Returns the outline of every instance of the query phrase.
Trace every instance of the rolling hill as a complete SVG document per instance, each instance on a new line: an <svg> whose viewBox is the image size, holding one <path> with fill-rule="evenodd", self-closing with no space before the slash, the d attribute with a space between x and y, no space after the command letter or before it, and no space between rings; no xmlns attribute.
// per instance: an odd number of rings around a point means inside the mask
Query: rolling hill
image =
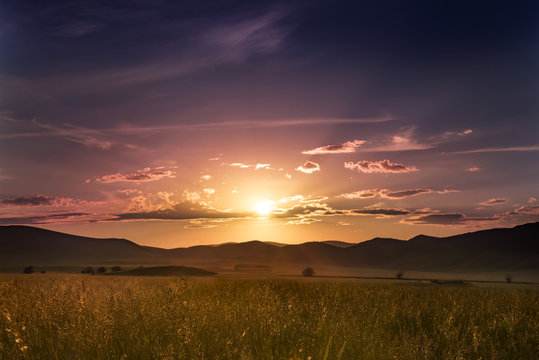
<svg viewBox="0 0 539 360"><path fill-rule="evenodd" d="M377 238L356 244L329 241L287 245L255 241L217 245L170 249L142 246L125 239L99 239L72 235L26 226L0 226L0 266L45 265L123 264L189 265L218 267L233 264L261 264L276 267L293 264L297 266L309 265L314 266L319 265L344 267L434 271L488 271L539 270L539 222L517 226L513 228L484 230L447 237L435 237L419 235L408 240L400 240L388 238Z"/></svg>

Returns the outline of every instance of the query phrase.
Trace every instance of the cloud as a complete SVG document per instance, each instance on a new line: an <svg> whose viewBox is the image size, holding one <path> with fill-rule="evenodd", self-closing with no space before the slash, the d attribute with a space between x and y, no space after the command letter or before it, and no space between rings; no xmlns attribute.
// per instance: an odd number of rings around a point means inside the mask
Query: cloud
<svg viewBox="0 0 539 360"><path fill-rule="evenodd" d="M499 217L476 217L472 218L468 217L464 214L460 213L433 213L425 215L414 216L410 218L401 220L402 223L425 225L432 225L449 226L462 225L477 224L483 222L497 221Z"/></svg>
<svg viewBox="0 0 539 360"><path fill-rule="evenodd" d="M500 152L528 152L539 151L539 145L531 145L529 146L523 146L507 147L494 148L492 147L488 148L484 148L474 149L461 151L445 152L448 154L468 154L477 153Z"/></svg>
<svg viewBox="0 0 539 360"><path fill-rule="evenodd" d="M95 179L95 182L105 183L120 182L145 182L159 180L165 178L175 178L175 172L171 170L166 169L163 167L152 168L148 167L137 171L133 173L117 173L103 176L99 178Z"/></svg>
<svg viewBox="0 0 539 360"><path fill-rule="evenodd" d="M351 210L349 211L350 215L374 215L393 216L397 216L406 215L410 214L410 211L403 209L388 209L378 208L376 209L359 209Z"/></svg>
<svg viewBox="0 0 539 360"><path fill-rule="evenodd" d="M539 205L524 205L526 206L521 206L515 210L511 211L501 214L501 216L506 216L527 215L539 215Z"/></svg>
<svg viewBox="0 0 539 360"><path fill-rule="evenodd" d="M311 203L313 204L297 205L293 206L289 208L283 209L276 209L271 212L271 218L287 218L308 216L319 215L319 216L326 215L333 211L327 204L317 203Z"/></svg>
<svg viewBox="0 0 539 360"><path fill-rule="evenodd" d="M356 170L363 173L405 173L419 170L416 167L412 166L409 167L402 164L393 163L388 160L383 160L381 161L358 161L357 163L349 162L344 162L344 167L351 170Z"/></svg>
<svg viewBox="0 0 539 360"><path fill-rule="evenodd" d="M356 148L360 146L367 141L361 140L354 140L352 141L348 141L340 144L334 145L328 145L309 150L302 151L302 154L316 155L321 154L334 154L347 153L351 153L355 152Z"/></svg>
<svg viewBox="0 0 539 360"><path fill-rule="evenodd" d="M321 222L322 220L314 218L300 218L302 219L292 220L291 220L285 223L285 225L307 225L318 222Z"/></svg>
<svg viewBox="0 0 539 360"><path fill-rule="evenodd" d="M464 130L460 132L457 133L457 135L462 136L471 134L473 131L471 129L467 129L465 130Z"/></svg>
<svg viewBox="0 0 539 360"><path fill-rule="evenodd" d="M57 137L92 148L96 148L107 151L117 144L121 144L131 149L135 147L126 140L131 137L154 135L165 133L185 131L213 131L231 128L253 129L260 128L273 128L297 126L309 126L343 124L378 123L394 120L394 118L386 116L369 118L307 118L260 120L256 121L244 120L213 122L205 122L187 123L172 125L138 126L125 126L110 128L91 129L67 124L60 126L49 125L37 121L25 122L24 126L38 127L40 131L9 132L5 131L0 134L0 139L31 138L41 138L46 136ZM215 161L222 157L213 157L209 159Z"/></svg>
<svg viewBox="0 0 539 360"><path fill-rule="evenodd" d="M532 197L530 197L527 202L527 203L531 204L536 202L537 200L536 198Z"/></svg>
<svg viewBox="0 0 539 360"><path fill-rule="evenodd" d="M212 176L210 175L205 174L207 175L203 175L200 177L202 181L203 180L208 181L208 180L212 179Z"/></svg>
<svg viewBox="0 0 539 360"><path fill-rule="evenodd" d="M311 174L315 172L320 171L320 165L312 161L306 161L304 164L296 168L297 171L300 171L304 173Z"/></svg>
<svg viewBox="0 0 539 360"><path fill-rule="evenodd" d="M28 216L14 217L0 217L0 225L19 225L40 224L44 224L64 222L74 219L77 221L82 221L81 217L87 217L93 214L84 212L68 212L66 213L55 213L49 214ZM92 221L87 218L83 221Z"/></svg>
<svg viewBox="0 0 539 360"><path fill-rule="evenodd" d="M272 169L271 164L266 163L248 164L240 162L235 162L233 163L221 163L220 166L225 166L241 168L258 170L262 169L267 170L277 170L273 168Z"/></svg>
<svg viewBox="0 0 539 360"><path fill-rule="evenodd" d="M55 197L50 197L38 194L31 196L24 196L8 199L0 200L0 204L11 206L53 206L56 199Z"/></svg>
<svg viewBox="0 0 539 360"><path fill-rule="evenodd" d="M478 204L485 206L490 206L499 204L504 203L508 201L508 199L504 198L492 198L488 200L480 203Z"/></svg>
<svg viewBox="0 0 539 360"><path fill-rule="evenodd" d="M470 172L477 172L481 170L479 167L475 166L473 167L471 167L467 169Z"/></svg>
<svg viewBox="0 0 539 360"><path fill-rule="evenodd" d="M114 218L110 220L183 220L202 219L239 218L254 217L254 214L245 212L237 212L218 210L203 203L199 203L190 201L182 201L166 209L143 211L126 212L117 214L113 214Z"/></svg>
<svg viewBox="0 0 539 360"><path fill-rule="evenodd" d="M39 194L35 194L30 196L23 196L12 198L0 199L0 204L2 205L18 207L31 206L44 206L61 207L65 207L83 205L94 205L98 203L79 199L75 199L62 197L53 197Z"/></svg>
<svg viewBox="0 0 539 360"><path fill-rule="evenodd" d="M205 194L209 196L215 194L216 190L212 188L204 188L203 191Z"/></svg>

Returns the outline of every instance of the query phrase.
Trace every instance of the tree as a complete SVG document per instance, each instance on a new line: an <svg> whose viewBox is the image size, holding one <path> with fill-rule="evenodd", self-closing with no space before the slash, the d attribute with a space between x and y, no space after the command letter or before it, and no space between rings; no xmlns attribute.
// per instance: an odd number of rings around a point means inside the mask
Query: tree
<svg viewBox="0 0 539 360"><path fill-rule="evenodd" d="M507 275L506 277L506 281L507 283L511 283L512 281L512 277L511 275Z"/></svg>
<svg viewBox="0 0 539 360"><path fill-rule="evenodd" d="M104 267L102 266L97 269L97 273L98 273L102 274L106 272L108 270Z"/></svg>
<svg viewBox="0 0 539 360"><path fill-rule="evenodd" d="M122 270L123 269L119 266L114 266L110 269L114 272L118 272Z"/></svg>
<svg viewBox="0 0 539 360"><path fill-rule="evenodd" d="M95 274L95 273L94 269L90 266L89 266L85 268L81 271L81 273L86 274L91 274L91 275Z"/></svg>
<svg viewBox="0 0 539 360"><path fill-rule="evenodd" d="M314 276L315 273L313 268L309 267L305 268L302 272L302 275L306 277L310 277Z"/></svg>
<svg viewBox="0 0 539 360"><path fill-rule="evenodd" d="M396 276L397 279L402 279L402 278L404 274L405 273L401 271L397 273Z"/></svg>
<svg viewBox="0 0 539 360"><path fill-rule="evenodd" d="M30 265L31 266L28 266L23 269L23 273L28 274L34 273L34 266Z"/></svg>

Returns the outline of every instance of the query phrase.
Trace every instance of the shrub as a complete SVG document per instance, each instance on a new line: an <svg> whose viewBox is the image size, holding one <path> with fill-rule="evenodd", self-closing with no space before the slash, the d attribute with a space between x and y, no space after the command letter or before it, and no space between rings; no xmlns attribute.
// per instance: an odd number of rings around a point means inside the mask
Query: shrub
<svg viewBox="0 0 539 360"><path fill-rule="evenodd" d="M118 272L122 270L123 269L119 266L114 266L110 269L114 272Z"/></svg>
<svg viewBox="0 0 539 360"><path fill-rule="evenodd" d="M101 273L106 273L107 269L104 267L102 266L97 269L97 273L103 274Z"/></svg>
<svg viewBox="0 0 539 360"><path fill-rule="evenodd" d="M302 275L306 277L310 277L314 276L315 273L313 268L309 267L305 268L302 272Z"/></svg>
<svg viewBox="0 0 539 360"><path fill-rule="evenodd" d="M34 266L30 265L31 266L28 266L23 269L23 273L28 274L34 273L35 269L34 271Z"/></svg>
<svg viewBox="0 0 539 360"><path fill-rule="evenodd" d="M95 273L94 269L90 266L89 266L85 268L81 271L81 273L86 274L91 274L91 275L95 274Z"/></svg>

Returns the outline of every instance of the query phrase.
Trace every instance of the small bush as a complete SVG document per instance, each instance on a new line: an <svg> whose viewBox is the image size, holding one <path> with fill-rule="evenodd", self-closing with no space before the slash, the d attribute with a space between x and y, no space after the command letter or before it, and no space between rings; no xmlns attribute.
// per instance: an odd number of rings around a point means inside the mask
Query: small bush
<svg viewBox="0 0 539 360"><path fill-rule="evenodd" d="M81 271L81 273L86 274L91 274L91 275L95 274L95 273L94 269L90 266L89 266L85 268Z"/></svg>
<svg viewBox="0 0 539 360"><path fill-rule="evenodd" d="M34 266L30 265L31 266L28 266L23 269L23 273L28 274L34 273L35 269L34 271Z"/></svg>
<svg viewBox="0 0 539 360"><path fill-rule="evenodd" d="M104 267L100 267L97 269L97 273L101 274L106 273L107 269Z"/></svg>
<svg viewBox="0 0 539 360"><path fill-rule="evenodd" d="M113 266L111 269L111 271L116 272L118 272L122 270L123 269L119 266Z"/></svg>
<svg viewBox="0 0 539 360"><path fill-rule="evenodd" d="M310 277L314 276L315 273L313 268L309 267L305 268L302 272L302 275L306 277Z"/></svg>

